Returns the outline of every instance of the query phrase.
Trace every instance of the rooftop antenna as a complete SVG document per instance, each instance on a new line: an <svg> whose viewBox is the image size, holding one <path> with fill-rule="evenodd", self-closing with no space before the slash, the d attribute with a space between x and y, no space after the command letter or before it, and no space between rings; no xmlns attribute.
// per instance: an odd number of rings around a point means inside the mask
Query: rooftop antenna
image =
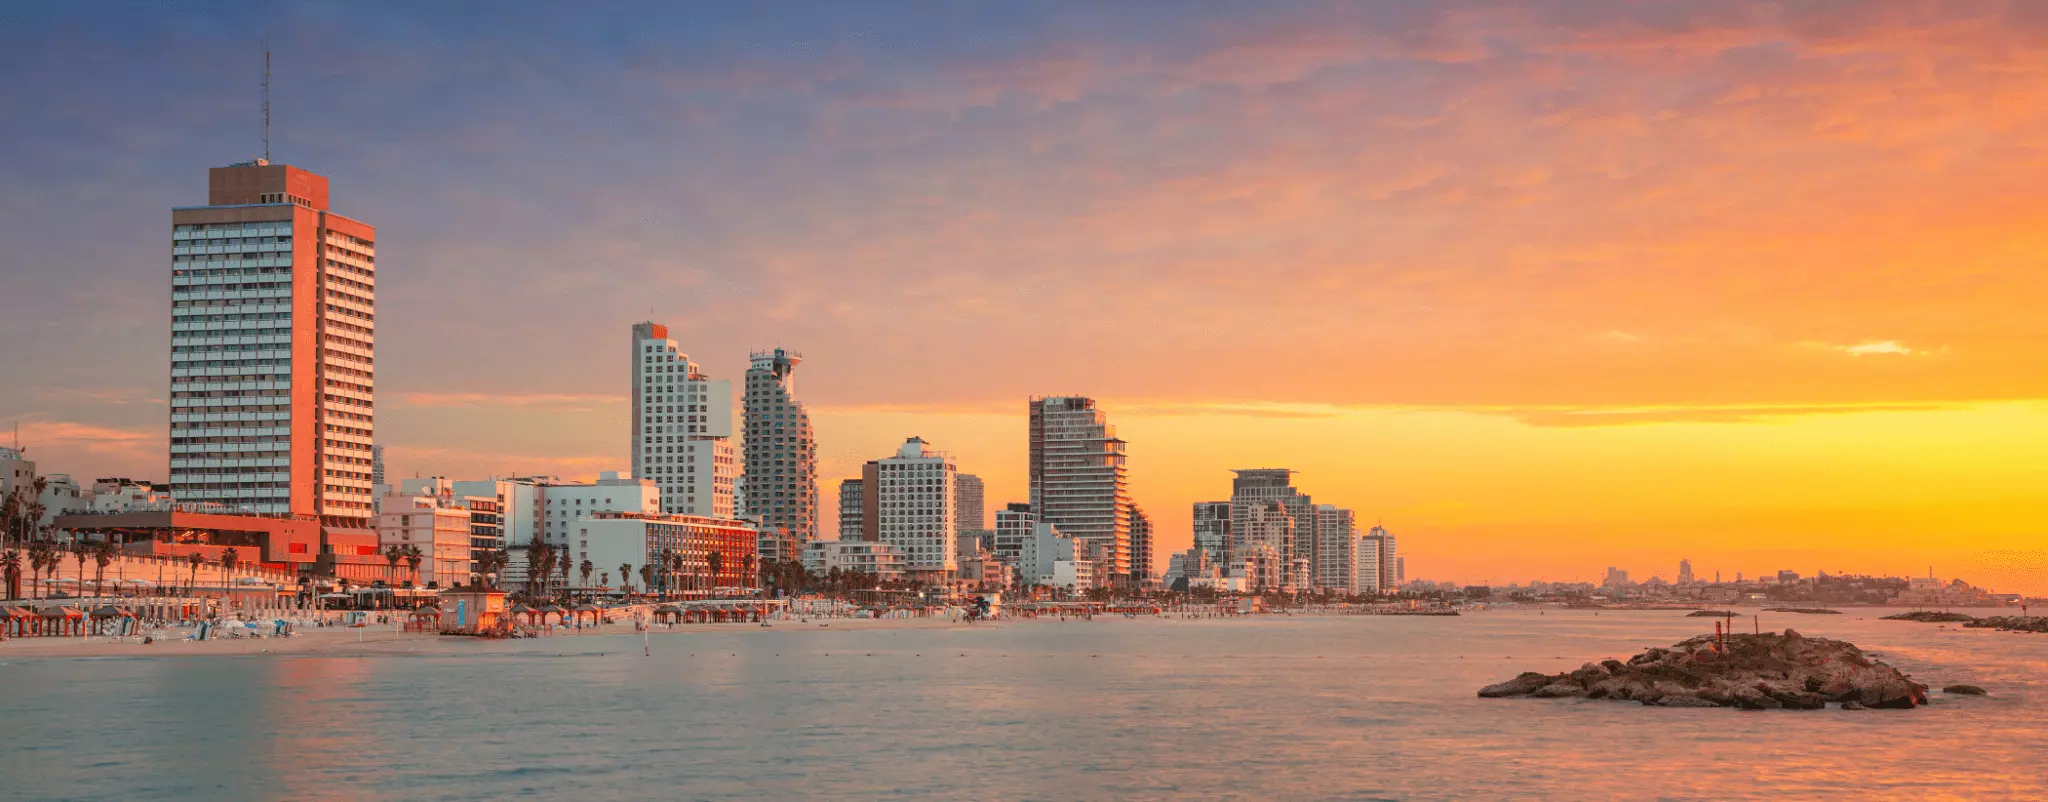
<svg viewBox="0 0 2048 802"><path fill-rule="evenodd" d="M267 165L270 160L270 104L269 97L270 75L270 54L266 37L264 41L264 68L262 88L263 136L264 160Z"/></svg>

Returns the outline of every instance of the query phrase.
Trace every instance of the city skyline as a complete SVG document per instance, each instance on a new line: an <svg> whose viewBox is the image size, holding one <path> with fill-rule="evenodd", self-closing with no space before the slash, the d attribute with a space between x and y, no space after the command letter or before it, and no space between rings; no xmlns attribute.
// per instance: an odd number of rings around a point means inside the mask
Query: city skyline
<svg viewBox="0 0 2048 802"><path fill-rule="evenodd" d="M259 155L253 101L263 25L278 27L276 159L334 181L334 208L379 226L377 422L393 476L555 474L579 480L630 467L618 433L632 428L629 380L606 355L634 321L672 320L676 342L712 376L737 380L762 342L803 350L820 479L837 481L917 433L986 481L986 509L1026 499L1024 397L1069 391L1098 400L1129 444L1131 498L1151 514L1156 558L1188 548L1193 502L1217 499L1231 469L1288 464L1315 498L1333 498L1397 532L1423 579L1593 578L1608 563L1645 575L1687 557L1705 573L1818 569L1919 576L1928 567L2000 589L2041 593L2048 410L2031 243L2040 166L2023 154L2048 127L2019 62L2045 31L2018 11L1842 9L1824 34L1793 12L1535 4L1511 15L1323 6L1213 12L1157 25L1138 11L1054 6L1012 13L1013 37L974 53L931 45L930 22L880 14L867 40L768 16L713 17L708 26L770 45L685 58L611 25L562 43L504 38L541 21L519 10L471 35L434 10L368 28L351 54L308 46L349 21L316 8L285 8L247 20L168 7L89 26L0 29L0 61L36 83L0 89L24 119L4 136L0 232L16 251L0 279L0 331L9 343L0 407L44 470L171 481L164 208L196 204L196 175ZM1906 78L1879 107L1858 75L1872 62ZM1334 132L1291 139L1261 115L1313 116ZM487 83L503 72L526 100L515 109ZM77 21L70 11L32 7L27 18ZM813 489L818 531L838 528ZM562 78L509 68L529 57ZM1506 147L1488 147L1477 131L1505 130ZM555 99L580 114L535 114Z"/></svg>

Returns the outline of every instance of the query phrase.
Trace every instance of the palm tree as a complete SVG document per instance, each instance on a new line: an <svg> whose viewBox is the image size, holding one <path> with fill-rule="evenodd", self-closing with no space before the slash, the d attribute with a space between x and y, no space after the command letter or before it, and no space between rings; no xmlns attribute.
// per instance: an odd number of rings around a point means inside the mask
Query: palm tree
<svg viewBox="0 0 2048 802"><path fill-rule="evenodd" d="M232 589L232 574L240 562L238 551L235 547L228 547L222 551L219 560L223 573L223 584L230 592Z"/></svg>
<svg viewBox="0 0 2048 802"><path fill-rule="evenodd" d="M82 595L82 589L85 564L90 557L88 550L83 542L76 541L72 542L73 556L78 566L76 575L78 582L78 593Z"/></svg>
<svg viewBox="0 0 2048 802"><path fill-rule="evenodd" d="M565 586L567 585L572 570L574 566L573 557L569 549L565 547L558 556L558 563L557 567Z"/></svg>
<svg viewBox="0 0 2048 802"><path fill-rule="evenodd" d="M206 564L206 560L200 553L192 553L187 556L186 560L190 573L187 590L188 594L196 595L196 574L200 567Z"/></svg>
<svg viewBox="0 0 2048 802"><path fill-rule="evenodd" d="M536 535L527 547L527 557L529 578L527 592L529 596L535 596L543 592L548 576L554 565L552 547Z"/></svg>
<svg viewBox="0 0 2048 802"><path fill-rule="evenodd" d="M395 586L397 582L396 570L399 563L404 558L404 553L399 545L394 543L387 545L383 552L388 564L388 571L387 576L390 584Z"/></svg>
<svg viewBox="0 0 2048 802"><path fill-rule="evenodd" d="M605 571L600 575L599 586L607 588L611 587L611 575L609 571Z"/></svg>
<svg viewBox="0 0 2048 802"><path fill-rule="evenodd" d="M580 572L583 586L587 589L590 584L590 576L595 570L595 565L590 559L586 558L580 563Z"/></svg>
<svg viewBox="0 0 2048 802"><path fill-rule="evenodd" d="M95 580L95 598L101 597L103 593L104 573L106 567L113 561L117 547L110 541L102 540L93 549L93 558L96 567Z"/></svg>
<svg viewBox="0 0 2048 802"><path fill-rule="evenodd" d="M685 565L685 560L682 554L676 551L671 551L669 555L670 568L673 578L672 585L680 585L683 572Z"/></svg>
<svg viewBox="0 0 2048 802"><path fill-rule="evenodd" d="M717 587L719 582L719 576L724 566L724 556L718 550L711 550L707 555L707 566L709 570L709 576L708 580L711 587Z"/></svg>
<svg viewBox="0 0 2048 802"><path fill-rule="evenodd" d="M416 587L420 583L419 565L423 562L423 552L417 545L408 545L404 551L404 557L413 574L413 583Z"/></svg>
<svg viewBox="0 0 2048 802"><path fill-rule="evenodd" d="M643 564L639 570L639 574L642 579L642 586L644 591L652 594L654 583L654 568L652 564Z"/></svg>
<svg viewBox="0 0 2048 802"><path fill-rule="evenodd" d="M46 541L36 540L29 543L28 554L29 565L31 570L31 597L34 597L34 587L39 581L42 574L47 571L51 570L50 563L54 556L54 550Z"/></svg>
<svg viewBox="0 0 2048 802"><path fill-rule="evenodd" d="M22 554L17 550L11 548L0 554L0 575L4 575L4 581L7 587L7 598L11 601L17 598L22 565Z"/></svg>
<svg viewBox="0 0 2048 802"><path fill-rule="evenodd" d="M476 561L476 570L482 579L479 584L488 583L490 587L496 587L497 576L501 573L509 561L509 557L504 549L489 549L482 553Z"/></svg>
<svg viewBox="0 0 2048 802"><path fill-rule="evenodd" d="M618 573L622 587L622 593L630 588L630 584L632 572L630 563L622 563L618 568Z"/></svg>
<svg viewBox="0 0 2048 802"><path fill-rule="evenodd" d="M742 585L751 584L758 585L758 576L756 572L757 559L755 554L749 553L742 557Z"/></svg>

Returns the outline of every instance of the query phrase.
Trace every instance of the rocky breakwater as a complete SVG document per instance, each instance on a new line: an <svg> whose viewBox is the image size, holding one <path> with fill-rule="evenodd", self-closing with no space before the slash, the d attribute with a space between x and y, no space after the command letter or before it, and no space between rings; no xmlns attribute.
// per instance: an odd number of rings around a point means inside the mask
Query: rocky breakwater
<svg viewBox="0 0 2048 802"><path fill-rule="evenodd" d="M1790 628L1782 634L1700 636L1666 648L1652 648L1624 662L1612 659L1586 664L1573 672L1551 675L1531 672L1479 690L1480 698L1518 697L1607 699L1668 707L1733 707L1747 709L1821 709L1834 702L1844 709L1877 708L1912 708L1926 703L1927 687L1844 641L1805 637Z"/></svg>
<svg viewBox="0 0 2048 802"><path fill-rule="evenodd" d="M2008 631L2048 633L2048 617L2038 616L1990 616L1969 621L1963 623L1964 628L1991 628Z"/></svg>
<svg viewBox="0 0 2048 802"><path fill-rule="evenodd" d="M1926 623L1956 623L1969 622L1977 620L1975 616L1961 613L1933 611L1913 611L1884 616L1879 620L1887 620L1908 621Z"/></svg>

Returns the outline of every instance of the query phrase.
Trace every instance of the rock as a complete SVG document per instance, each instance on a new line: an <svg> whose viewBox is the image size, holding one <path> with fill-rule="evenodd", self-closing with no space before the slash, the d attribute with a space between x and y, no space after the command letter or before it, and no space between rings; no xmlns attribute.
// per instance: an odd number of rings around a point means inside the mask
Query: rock
<svg viewBox="0 0 2048 802"><path fill-rule="evenodd" d="M1483 688L1478 692L1478 696L1485 698L1498 698L1528 695L1553 682L1553 678L1537 672L1525 672L1516 678Z"/></svg>
<svg viewBox="0 0 2048 802"><path fill-rule="evenodd" d="M1983 687L1967 684L1957 684L1948 686L1942 689L1944 694L1957 695L1964 695L1985 696L1989 694Z"/></svg>
<svg viewBox="0 0 2048 802"><path fill-rule="evenodd" d="M1721 706L1751 709L1821 709L1832 703L1887 709L1916 707L1926 702L1927 687L1847 642L1805 636L1789 629L1781 633L1697 637L1668 647L1651 647L1624 662L1612 659L1586 663L1572 672L1552 675L1530 672L1480 690L1481 697L1583 698L1633 701L1652 706Z"/></svg>
<svg viewBox="0 0 2048 802"><path fill-rule="evenodd" d="M1646 701L1642 704L1664 707L1697 708L1705 708L1720 707L1720 704L1689 694L1666 694L1652 701Z"/></svg>
<svg viewBox="0 0 2048 802"><path fill-rule="evenodd" d="M1578 697L1586 695L1587 689L1582 685L1566 680L1551 683L1535 691L1533 695L1539 698L1561 698Z"/></svg>
<svg viewBox="0 0 2048 802"><path fill-rule="evenodd" d="M1845 711L1862 710L1867 710L1865 706L1853 700L1841 702L1840 709Z"/></svg>
<svg viewBox="0 0 2048 802"><path fill-rule="evenodd" d="M1975 617L1967 614L1930 611L1911 611L1882 617L1882 620L1896 620L1929 623L1955 623L1976 621Z"/></svg>
<svg viewBox="0 0 2048 802"><path fill-rule="evenodd" d="M1685 617L1696 618L1704 618L1708 617L1719 618L1731 618L1738 617L1740 614L1730 611L1704 610L1698 610L1690 613Z"/></svg>

